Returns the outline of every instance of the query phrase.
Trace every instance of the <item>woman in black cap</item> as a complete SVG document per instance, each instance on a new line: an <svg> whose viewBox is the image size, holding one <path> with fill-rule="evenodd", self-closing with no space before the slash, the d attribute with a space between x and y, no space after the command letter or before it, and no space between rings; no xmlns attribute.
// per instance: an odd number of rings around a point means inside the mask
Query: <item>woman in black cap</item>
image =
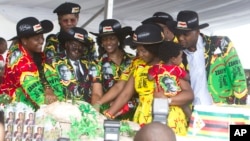
<svg viewBox="0 0 250 141"><path fill-rule="evenodd" d="M1 94L6 94L15 100L22 102L33 107L36 111L41 104L48 104L58 100L62 99L62 87L57 87L60 81L53 81L55 82L48 81L45 77L46 73L43 69L44 65L44 55L42 52L42 46L44 42L43 34L49 32L53 29L53 25L51 21L45 20L40 22L36 18L32 17L28 17L23 19L18 22L16 28L17 36L12 38L11 40L17 40L17 43L10 47L7 58L6 62L5 71L3 82L1 85Z"/></svg>
<svg viewBox="0 0 250 141"><path fill-rule="evenodd" d="M168 98L161 93L154 92L155 88L154 82L148 80L148 69L153 65L160 63L160 59L157 57L159 48L162 44L164 39L163 31L158 25L152 24L145 24L138 27L135 31L133 36L132 43L137 46L138 56L146 62L146 64L138 65L134 72L130 77L125 87L118 97L113 103L111 107L105 112L105 115L110 118L114 118L114 116L119 110L133 95L135 90L139 96L139 103L134 116L133 121L143 126L145 124L152 122L152 102L154 97ZM185 135L187 132L187 123L185 115L180 106L192 101L193 95L190 85L185 80L180 80L180 85L183 91L178 95L169 99L170 109L169 115L173 116L168 116L168 120L169 126L173 129L176 134L181 135Z"/></svg>
<svg viewBox="0 0 250 141"><path fill-rule="evenodd" d="M107 19L103 21L102 21L99 26L99 33L95 33L89 32L97 36L97 43L99 47L99 57L100 59L97 65L95 70L97 70L97 76L93 77L93 83L92 102L95 106L99 104L98 102L101 98L105 92L106 92L118 81L119 77L122 72L131 62L132 58L134 58L134 55L125 52L124 49L124 42L123 42L126 36L130 35L132 32L132 28L130 27L123 27L122 29L120 22L114 19ZM101 108L101 112L102 112L108 108L110 103L106 104L101 103L103 108ZM125 111L121 111L121 113L128 112L126 111L130 109L127 107ZM130 114L131 113L127 113L132 117L133 112ZM126 118L127 119L126 115L123 115L122 118ZM134 108L132 105L129 107Z"/></svg>
<svg viewBox="0 0 250 141"><path fill-rule="evenodd" d="M126 83L129 78L130 74L131 75L138 64L145 64L145 63L141 58L137 57L135 57L132 61L130 65L123 71L118 82L110 89L104 95L99 101L99 103L107 103L108 101L112 101L114 98L118 96L125 86ZM142 24L157 24L162 27L165 39L165 41L167 41L178 42L176 37L174 36L173 29L176 24L176 22L174 21L172 16L167 13L163 12L155 12L152 17L146 19L142 21ZM131 46L134 50L135 48L136 47ZM181 66L183 66L182 63Z"/></svg>

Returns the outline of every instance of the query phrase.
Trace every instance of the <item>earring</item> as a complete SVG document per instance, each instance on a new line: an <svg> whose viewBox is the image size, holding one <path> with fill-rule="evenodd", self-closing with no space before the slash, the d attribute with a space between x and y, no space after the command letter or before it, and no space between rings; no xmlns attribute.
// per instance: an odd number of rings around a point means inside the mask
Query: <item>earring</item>
<svg viewBox="0 0 250 141"><path fill-rule="evenodd" d="M120 46L120 42L118 42L118 46Z"/></svg>

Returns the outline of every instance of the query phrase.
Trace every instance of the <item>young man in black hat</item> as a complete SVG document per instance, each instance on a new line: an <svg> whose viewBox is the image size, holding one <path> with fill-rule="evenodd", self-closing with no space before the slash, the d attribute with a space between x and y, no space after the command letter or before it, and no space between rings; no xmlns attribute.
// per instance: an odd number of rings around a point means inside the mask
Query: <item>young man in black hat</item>
<svg viewBox="0 0 250 141"><path fill-rule="evenodd" d="M48 41L46 44L45 49L45 53L49 53L49 54L45 56L50 56L49 58L46 58L49 64L53 56L51 56L51 50L53 53L52 54L55 54L60 53L65 51L64 42L64 41L61 37L61 32L64 31L66 32L73 27L76 27L78 23L79 19L79 15L81 8L82 7L78 4L70 2L65 2L58 6L53 12L53 13L57 13L58 19L58 23L60 27L60 32L56 34L57 38L58 38L56 41L58 46L55 46L55 41L54 37L48 39ZM91 60L95 59L96 55L96 50L94 45L93 43L90 47L89 45L87 52L84 53L83 56L84 57L90 60ZM90 37L89 38L92 40Z"/></svg>
<svg viewBox="0 0 250 141"><path fill-rule="evenodd" d="M163 28L165 40L168 41L178 42L176 37L175 36L173 32L174 27L176 23L173 19L173 18L170 14L163 12L155 12L152 17L148 18L143 21L142 20L142 24L155 23L162 27Z"/></svg>
<svg viewBox="0 0 250 141"><path fill-rule="evenodd" d="M175 32L179 42L185 50L184 51L185 54L184 59L188 66L190 75L192 89L194 90L195 97L194 101L194 105L209 105L215 103L240 104L246 104L247 88L246 83L246 79L244 71L239 58L235 49L231 41L228 37L224 36L207 36L201 33L200 34L200 29L210 26L207 23L199 25L199 19L198 14L194 11L190 11L186 10L184 11L180 11L177 16L177 24Z"/></svg>

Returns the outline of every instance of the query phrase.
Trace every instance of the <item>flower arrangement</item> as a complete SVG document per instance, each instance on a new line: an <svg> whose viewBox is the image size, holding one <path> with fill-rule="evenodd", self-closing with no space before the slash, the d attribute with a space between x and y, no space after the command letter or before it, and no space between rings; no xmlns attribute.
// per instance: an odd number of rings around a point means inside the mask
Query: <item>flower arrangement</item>
<svg viewBox="0 0 250 141"><path fill-rule="evenodd" d="M68 133L70 140L75 141L80 141L80 137L83 135L85 135L91 138L92 138L104 135L103 134L103 129L100 124L99 126L96 116L97 118L97 112L93 110L94 109L90 107L92 106L88 104L83 104L79 105L79 110L80 110L82 114L82 118L79 120L75 119L71 119L71 128L69 132Z"/></svg>
<svg viewBox="0 0 250 141"><path fill-rule="evenodd" d="M80 104L79 106L79 110L80 110L82 114L82 118L80 120L72 119L71 120L71 128L69 132L68 133L70 140L75 141L80 141L82 135L89 136L87 137L94 139L92 138L103 137L104 135L104 130L103 125L100 124L97 119L97 114L100 114L89 104ZM121 121L120 131L120 135L131 137L132 137L135 135L136 131L132 130L130 126L128 121L124 120Z"/></svg>
<svg viewBox="0 0 250 141"><path fill-rule="evenodd" d="M36 112L29 106L21 102L16 102L4 105L5 106L0 106L6 113L13 112L15 115L21 111L25 113L25 117L28 118L28 113L34 113L35 118L35 122L32 126L35 130L38 126L44 128L44 134L43 139L47 141L52 141L61 137L68 138L72 141L91 140L99 141L103 139L104 135L104 129L103 124L106 117L102 115L93 108L89 103L76 101L75 104L64 102L56 102L49 105L42 105L40 109ZM135 127L137 128L137 124L133 125L134 123L127 120L120 121L120 134L121 138L129 138L129 139L135 135L137 129L133 129ZM62 113L62 109L66 110L70 112ZM0 98L6 100L5 96Z"/></svg>

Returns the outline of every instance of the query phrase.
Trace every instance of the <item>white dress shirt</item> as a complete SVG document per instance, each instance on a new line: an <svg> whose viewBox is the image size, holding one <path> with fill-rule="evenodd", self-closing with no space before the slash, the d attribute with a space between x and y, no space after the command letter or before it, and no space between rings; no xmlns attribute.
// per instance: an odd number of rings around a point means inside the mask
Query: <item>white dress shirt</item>
<svg viewBox="0 0 250 141"><path fill-rule="evenodd" d="M213 102L212 98L208 90L206 73L205 66L204 47L203 43L202 38L201 36L198 37L197 46L196 44L197 49L195 52L191 52L187 50L184 50L187 56L188 66L189 64L189 70L190 76L191 86L193 90L195 98L194 99L193 104L196 105L211 105Z"/></svg>

